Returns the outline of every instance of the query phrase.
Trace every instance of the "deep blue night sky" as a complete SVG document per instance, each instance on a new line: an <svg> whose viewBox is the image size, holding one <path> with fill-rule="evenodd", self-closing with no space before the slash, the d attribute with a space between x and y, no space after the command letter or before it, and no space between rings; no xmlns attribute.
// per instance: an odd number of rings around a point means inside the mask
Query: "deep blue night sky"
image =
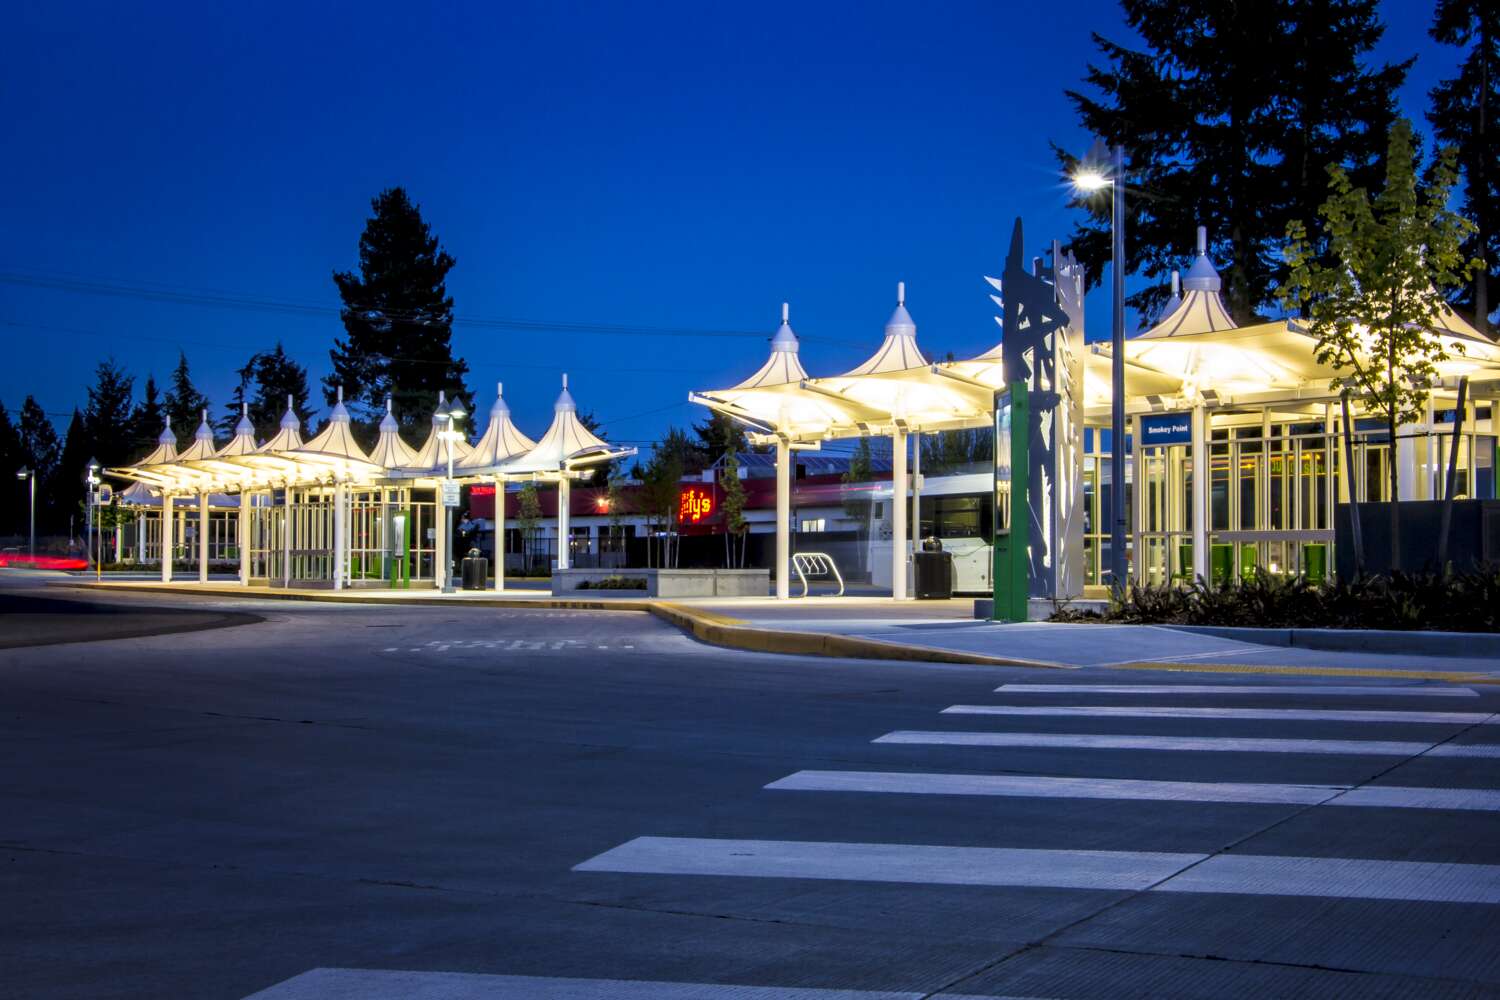
<svg viewBox="0 0 1500 1000"><path fill-rule="evenodd" d="M1088 144L1064 97L1094 55L1088 32L1128 39L1115 3L801 3L220 5L31 3L9 8L0 77L6 152L0 159L0 270L322 305L328 314L298 315L0 284L0 332L11 349L0 375L0 399L14 413L30 392L63 424L100 358L113 352L134 374L166 380L180 345L218 410L245 358L279 340L320 379L338 324L331 270L352 267L371 196L384 186L405 184L458 264L448 280L460 316L764 333L758 336L525 333L458 325L454 335L484 409L501 378L519 425L534 436L545 428L560 371L569 370L580 405L606 419L608 437L640 444L703 415L684 401L687 390L730 384L757 367L786 298L810 373L831 374L855 365L876 346L901 279L928 354L975 354L999 339L982 274L998 274L1013 218L1023 214L1033 253L1072 226L1047 140L1083 150ZM1430 2L1386 3L1382 59L1420 55L1402 96L1406 112L1420 120L1430 85L1453 70L1458 54L1426 39ZM1089 298L1090 335L1108 331L1107 291Z"/></svg>

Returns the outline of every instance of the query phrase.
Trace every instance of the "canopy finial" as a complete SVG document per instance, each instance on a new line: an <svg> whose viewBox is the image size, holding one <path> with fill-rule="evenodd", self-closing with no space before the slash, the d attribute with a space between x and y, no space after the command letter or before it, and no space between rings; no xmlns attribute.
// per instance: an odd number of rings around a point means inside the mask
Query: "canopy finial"
<svg viewBox="0 0 1500 1000"><path fill-rule="evenodd" d="M242 416L247 418L248 414L248 401L242 401Z"/></svg>
<svg viewBox="0 0 1500 1000"><path fill-rule="evenodd" d="M290 413L293 409L293 394L289 393L287 396L287 408Z"/></svg>
<svg viewBox="0 0 1500 1000"><path fill-rule="evenodd" d="M905 285L904 281L898 281L898 304L904 304L905 294Z"/></svg>
<svg viewBox="0 0 1500 1000"><path fill-rule="evenodd" d="M1180 296L1180 270L1174 269L1171 273L1171 292L1174 297Z"/></svg>
<svg viewBox="0 0 1500 1000"><path fill-rule="evenodd" d="M392 414L392 397L388 394L385 399L386 409L387 414Z"/></svg>
<svg viewBox="0 0 1500 1000"><path fill-rule="evenodd" d="M782 323L789 323L789 302L782 302Z"/></svg>
<svg viewBox="0 0 1500 1000"><path fill-rule="evenodd" d="M565 371L562 375L562 385L563 389L568 389L568 375Z"/></svg>
<svg viewBox="0 0 1500 1000"><path fill-rule="evenodd" d="M497 380L497 397L503 396L503 382Z"/></svg>
<svg viewBox="0 0 1500 1000"><path fill-rule="evenodd" d="M337 387L337 402L342 404L343 400L343 389L342 385Z"/></svg>
<svg viewBox="0 0 1500 1000"><path fill-rule="evenodd" d="M1207 251L1207 231L1206 226L1200 225L1197 228L1197 253L1200 255L1205 255Z"/></svg>

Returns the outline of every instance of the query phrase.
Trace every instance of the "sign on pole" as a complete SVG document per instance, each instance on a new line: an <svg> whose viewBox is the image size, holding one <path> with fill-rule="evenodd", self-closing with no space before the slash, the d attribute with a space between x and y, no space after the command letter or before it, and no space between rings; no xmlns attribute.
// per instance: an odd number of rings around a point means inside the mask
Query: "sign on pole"
<svg viewBox="0 0 1500 1000"><path fill-rule="evenodd" d="M1026 622L1030 592L1029 443L1029 401L1027 383L1018 381L995 394L995 445L994 496L993 595L992 620Z"/></svg>
<svg viewBox="0 0 1500 1000"><path fill-rule="evenodd" d="M441 484L441 498L442 506L452 508L457 508L460 504L460 485L456 482L446 481Z"/></svg>

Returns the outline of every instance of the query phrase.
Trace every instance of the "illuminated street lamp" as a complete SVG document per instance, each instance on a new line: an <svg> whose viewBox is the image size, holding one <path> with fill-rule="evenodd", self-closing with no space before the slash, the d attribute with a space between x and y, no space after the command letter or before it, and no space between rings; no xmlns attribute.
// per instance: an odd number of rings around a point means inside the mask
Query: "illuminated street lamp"
<svg viewBox="0 0 1500 1000"><path fill-rule="evenodd" d="M1118 144L1110 151L1097 141L1090 152L1079 164L1072 178L1075 189L1084 194L1094 194L1106 187L1112 188L1111 230L1112 234L1111 425L1111 494L1109 514L1111 553L1110 563L1111 585L1116 594L1123 594L1126 587L1125 440L1124 393L1124 269L1125 265L1124 150Z"/></svg>
<svg viewBox="0 0 1500 1000"><path fill-rule="evenodd" d="M94 558L94 524L96 501L96 490L101 481L98 472L100 465L96 458L91 458L87 461L85 481L87 485L86 550L90 559Z"/></svg>
<svg viewBox="0 0 1500 1000"><path fill-rule="evenodd" d="M23 466L16 474L18 479L29 481L29 491L30 495L29 510L30 515L29 526L29 558L34 564L35 560L35 514L36 476L35 472Z"/></svg>
<svg viewBox="0 0 1500 1000"><path fill-rule="evenodd" d="M467 414L461 402L455 399L449 408L438 410L437 417L446 425L440 434L446 443L447 475L443 488L449 488L453 482L454 442L463 438L458 428L459 421ZM454 559L452 549L452 507L443 496L444 520L444 551L446 555L442 593L454 593L453 572Z"/></svg>

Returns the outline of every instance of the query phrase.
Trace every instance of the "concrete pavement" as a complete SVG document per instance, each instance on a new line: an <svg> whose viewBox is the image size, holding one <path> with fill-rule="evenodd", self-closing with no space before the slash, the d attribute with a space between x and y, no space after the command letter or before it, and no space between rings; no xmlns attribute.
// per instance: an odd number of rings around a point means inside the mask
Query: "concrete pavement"
<svg viewBox="0 0 1500 1000"><path fill-rule="evenodd" d="M1472 997L1500 993L1499 839L1500 689L1480 684L1169 674L1084 667L1066 672L753 654L705 646L641 612L301 604L201 598L196 603L263 614L265 623L224 630L0 652L8 768L0 772L0 997L367 997L693 997L718 998L1270 996ZM954 714L955 705L1007 711Z"/></svg>

